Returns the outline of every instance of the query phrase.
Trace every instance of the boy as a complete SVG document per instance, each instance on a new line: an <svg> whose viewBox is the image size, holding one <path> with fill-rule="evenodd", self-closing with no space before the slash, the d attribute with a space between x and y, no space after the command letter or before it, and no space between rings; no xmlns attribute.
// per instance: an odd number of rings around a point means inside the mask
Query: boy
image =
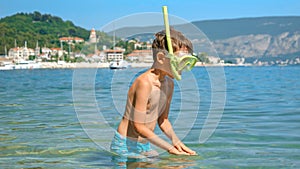
<svg viewBox="0 0 300 169"><path fill-rule="evenodd" d="M186 55L192 52L192 43L181 33L173 29L170 31L172 42L172 46L174 50L174 55L168 55L168 49L165 31L162 31L155 34L156 38L153 42L152 46L154 63L152 67L144 73L139 76L133 83L128 92L127 101L124 115L119 125L116 133L111 145L111 151L121 155L135 157L158 156L158 153L150 148L150 142L155 145L167 151L171 154L180 155L196 155L196 153L184 145L179 139L174 132L168 117L174 86L173 78L180 79L182 70L188 65L182 55ZM158 124L160 128L172 142L172 145L157 136L154 132L156 124ZM187 56L188 59L193 56ZM192 66L195 64L195 61Z"/></svg>

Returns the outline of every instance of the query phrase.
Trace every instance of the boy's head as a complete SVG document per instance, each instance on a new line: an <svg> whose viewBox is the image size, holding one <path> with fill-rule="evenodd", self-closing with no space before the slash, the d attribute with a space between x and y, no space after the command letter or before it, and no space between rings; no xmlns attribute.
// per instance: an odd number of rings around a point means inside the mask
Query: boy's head
<svg viewBox="0 0 300 169"><path fill-rule="evenodd" d="M171 78L175 78L178 80L182 79L181 78L181 71L187 68L189 70L194 66L197 60L197 58L193 56L192 55L193 51L193 47L191 41L185 37L182 33L171 28L170 33L173 51L173 54L169 54L169 48L167 44L167 39L165 30L159 32L155 34L156 37L153 42L152 46L154 65L153 63L153 68L159 69L167 73Z"/></svg>
<svg viewBox="0 0 300 169"><path fill-rule="evenodd" d="M171 38L172 44L173 49L174 53L178 51L183 48L186 48L188 53L193 53L193 47L191 41L185 37L182 33L171 28L170 31ZM155 34L155 38L152 44L153 58L154 61L156 61L158 52L162 52L166 55L167 55L169 50L168 48L166 35L166 31L164 30L161 31Z"/></svg>

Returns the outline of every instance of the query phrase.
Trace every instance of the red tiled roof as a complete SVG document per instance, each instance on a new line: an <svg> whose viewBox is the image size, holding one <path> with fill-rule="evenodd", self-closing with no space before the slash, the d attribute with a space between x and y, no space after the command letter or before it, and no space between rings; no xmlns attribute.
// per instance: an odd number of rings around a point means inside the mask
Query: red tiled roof
<svg viewBox="0 0 300 169"><path fill-rule="evenodd" d="M152 50L134 50L133 52L127 55L128 57L139 56L143 56L152 55Z"/></svg>
<svg viewBox="0 0 300 169"><path fill-rule="evenodd" d="M74 37L74 40L83 40L83 39L78 37Z"/></svg>
<svg viewBox="0 0 300 169"><path fill-rule="evenodd" d="M15 47L17 48L11 48L10 50L16 51L19 50L19 47Z"/></svg>
<svg viewBox="0 0 300 169"><path fill-rule="evenodd" d="M108 49L109 50L104 50L104 52L109 53L114 53L114 52L118 53L122 53L123 51L122 50L118 50Z"/></svg>
<svg viewBox="0 0 300 169"><path fill-rule="evenodd" d="M61 50L61 48L51 48L51 50Z"/></svg>
<svg viewBox="0 0 300 169"><path fill-rule="evenodd" d="M77 37L62 37L58 39L62 41L66 41L79 40L84 41L84 39Z"/></svg>
<svg viewBox="0 0 300 169"><path fill-rule="evenodd" d="M72 40L72 38L70 37L63 37L59 38L59 40Z"/></svg>

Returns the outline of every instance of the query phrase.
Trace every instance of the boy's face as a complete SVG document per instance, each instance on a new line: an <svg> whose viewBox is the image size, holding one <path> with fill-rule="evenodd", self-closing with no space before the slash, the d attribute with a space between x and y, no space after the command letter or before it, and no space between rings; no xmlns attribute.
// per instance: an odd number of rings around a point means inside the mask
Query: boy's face
<svg viewBox="0 0 300 169"><path fill-rule="evenodd" d="M173 55L169 54L165 54L165 52L158 52L156 56L156 60L154 66L156 68L161 70L166 73L169 77L174 78L178 80L181 80L181 74L183 70L191 70L195 64L198 60L196 57L191 55L186 47L183 47L174 52L174 54Z"/></svg>
<svg viewBox="0 0 300 169"><path fill-rule="evenodd" d="M198 60L196 57L189 53L188 49L185 47L183 48L181 48L178 50L172 55L168 55L165 57L169 58L169 64L173 78L176 78L177 80L181 80L181 74L183 70L191 70L194 66Z"/></svg>

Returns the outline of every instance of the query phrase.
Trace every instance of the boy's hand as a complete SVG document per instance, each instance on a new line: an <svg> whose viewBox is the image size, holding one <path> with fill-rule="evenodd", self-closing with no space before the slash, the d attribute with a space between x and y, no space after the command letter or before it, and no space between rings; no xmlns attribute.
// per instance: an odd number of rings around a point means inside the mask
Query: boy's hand
<svg viewBox="0 0 300 169"><path fill-rule="evenodd" d="M187 153L182 151L181 152L179 151L174 147L171 149L167 151L171 154L178 155L191 155Z"/></svg>
<svg viewBox="0 0 300 169"><path fill-rule="evenodd" d="M197 153L184 145L182 142L178 142L174 147L180 152L184 152L190 155L197 155Z"/></svg>

